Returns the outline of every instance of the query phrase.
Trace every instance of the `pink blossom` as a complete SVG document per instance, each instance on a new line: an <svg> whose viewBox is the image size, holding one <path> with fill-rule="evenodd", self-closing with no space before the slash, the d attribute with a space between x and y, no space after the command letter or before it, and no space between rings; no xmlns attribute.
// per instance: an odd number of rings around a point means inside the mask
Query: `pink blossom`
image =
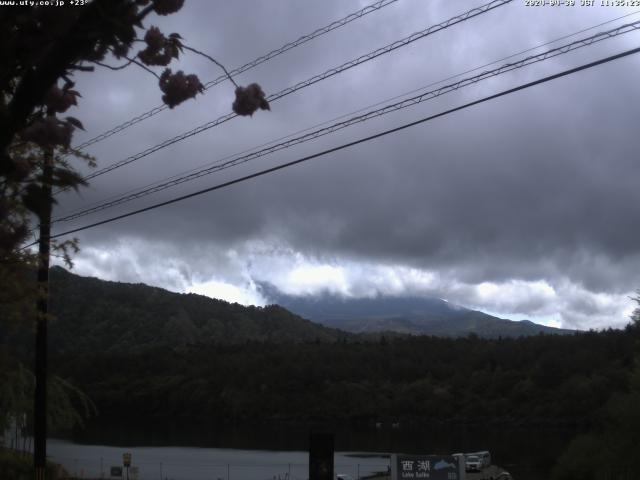
<svg viewBox="0 0 640 480"><path fill-rule="evenodd" d="M173 74L171 69L165 69L161 76L159 84L160 88L164 94L162 98L165 104L172 108L186 100L195 96L205 89L195 74L185 75L182 70Z"/></svg>
<svg viewBox="0 0 640 480"><path fill-rule="evenodd" d="M265 97L265 94L257 83L253 83L245 87L237 87L235 91L236 98L232 106L234 112L239 115L244 116L252 116L257 109L270 110L269 104Z"/></svg>
<svg viewBox="0 0 640 480"><path fill-rule="evenodd" d="M22 131L21 136L23 140L35 143L43 148L58 146L69 148L74 127L68 122L59 120L57 117L49 116L45 118L37 120L28 127Z"/></svg>
<svg viewBox="0 0 640 480"><path fill-rule="evenodd" d="M153 3L154 11L159 15L168 15L176 12L181 9L184 3L184 0L154 0Z"/></svg>

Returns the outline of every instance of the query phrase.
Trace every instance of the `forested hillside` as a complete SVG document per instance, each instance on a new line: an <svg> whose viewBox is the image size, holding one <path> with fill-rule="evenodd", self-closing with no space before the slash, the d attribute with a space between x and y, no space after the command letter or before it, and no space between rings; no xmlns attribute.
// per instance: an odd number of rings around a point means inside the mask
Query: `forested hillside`
<svg viewBox="0 0 640 480"><path fill-rule="evenodd" d="M50 326L50 349L55 352L82 352L99 351L128 352L163 346L173 347L199 343L236 343L248 340L277 342L316 341L334 341L349 335L337 330L321 326L301 318L278 306L258 307L247 307L194 294L180 294L142 284L118 283L74 275L59 267L53 267L51 271L51 312L54 317Z"/></svg>
<svg viewBox="0 0 640 480"><path fill-rule="evenodd" d="M633 356L633 339L627 331L610 331L567 336L541 336L516 339L484 340L473 337L458 339L423 337L366 342L342 341L334 343L272 343L250 342L240 345L212 345L188 348L157 348L133 354L120 352L54 356L51 363L63 375L82 387L96 403L101 415L107 419L129 415L138 419L180 419L201 422L290 420L295 421L349 421L368 422L394 420L471 424L502 423L513 425L537 425L588 424L614 392L624 391Z"/></svg>
<svg viewBox="0 0 640 480"><path fill-rule="evenodd" d="M300 316L278 305L264 307L244 306L193 294L180 294L142 284L119 283L75 275L55 266L51 271L51 301L50 348L55 352L84 352L97 351L130 352L155 347L218 343L232 344L253 341L284 342L333 341L355 337L354 333L364 334L361 339L377 339L382 335L409 335L465 336L471 333L487 338L512 337L541 333L570 333L566 330L554 329L529 322L515 322L501 319L479 312L451 306L439 299L364 299L345 302L325 298L315 302L299 300L292 303L291 297L275 296L287 307L296 308Z"/></svg>

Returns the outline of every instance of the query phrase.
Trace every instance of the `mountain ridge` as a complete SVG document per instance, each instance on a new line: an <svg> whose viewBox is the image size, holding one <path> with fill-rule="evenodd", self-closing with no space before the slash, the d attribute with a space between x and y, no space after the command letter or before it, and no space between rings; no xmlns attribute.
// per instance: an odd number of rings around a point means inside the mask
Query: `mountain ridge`
<svg viewBox="0 0 640 480"><path fill-rule="evenodd" d="M303 310L282 293L276 299L279 304L262 307L245 306L191 293L177 293L140 283L113 282L74 274L61 267L52 267L50 277L50 311L52 315L49 332L50 348L53 353L102 351L124 353L159 347L177 348L200 344L244 344L248 342L291 343L353 341L375 341L383 337L400 337L410 335L431 335L445 337L459 337L474 334L484 338L513 337L543 333L571 333L526 322L513 322L457 306L440 299L414 299L409 304L406 298L378 298L371 305L371 300L336 300L332 306L326 296L306 301L325 310L322 316L315 315L316 311ZM432 313L428 318L423 314L427 306ZM340 306L342 313L335 309Z"/></svg>
<svg viewBox="0 0 640 480"><path fill-rule="evenodd" d="M270 284L264 283L258 285L264 295L288 310L317 323L355 333L372 333L390 331L407 334L457 337L474 334L484 338L512 337L542 334L571 334L575 331L539 325L529 320L515 321L496 317L483 312L466 308L439 298L412 296L384 296L352 298L324 293L316 297L286 295Z"/></svg>

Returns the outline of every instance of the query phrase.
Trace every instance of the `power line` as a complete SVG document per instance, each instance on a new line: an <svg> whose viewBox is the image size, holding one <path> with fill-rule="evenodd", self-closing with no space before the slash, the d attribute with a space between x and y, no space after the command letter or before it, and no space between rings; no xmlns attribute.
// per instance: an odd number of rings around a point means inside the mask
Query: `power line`
<svg viewBox="0 0 640 480"><path fill-rule="evenodd" d="M488 101L566 76L640 52L640 46L617 54L548 76L500 92L430 116L369 136L350 142L289 162L194 192L127 213L53 235L49 238L57 238L82 231L152 210L164 206L178 202L255 178L329 154L384 136L421 124ZM21 249L26 249L35 244L31 243Z"/></svg>
<svg viewBox="0 0 640 480"><path fill-rule="evenodd" d="M512 2L514 0L492 0L491 2L465 12L439 24L434 25L371 52L298 83L268 97L267 100L271 103L286 96L366 62L440 31ZM138 160L167 147L226 122L236 117L236 113L230 113L214 120L201 125L189 131L174 137L115 163L83 177L84 181L97 177ZM59 190L54 193L59 193L64 190Z"/></svg>
<svg viewBox="0 0 640 480"><path fill-rule="evenodd" d="M231 70L230 74L233 76L238 75L272 59L315 38L319 37L331 31L339 28L367 15L381 9L398 1L399 0L380 0L329 24L284 45L241 66ZM81 150L91 145L101 141L115 134L147 119L167 109L167 105L162 104L127 121L114 127L107 131L88 140L73 148L77 150ZM206 90L228 79L226 74L208 82L204 86Z"/></svg>
<svg viewBox="0 0 640 480"><path fill-rule="evenodd" d="M577 31L509 55L493 61L467 70L398 95L380 101L339 116L264 143L224 157L214 163L218 164L237 156L251 152L258 148L263 148L301 133L309 131L355 114L363 112L370 108L376 107L391 101L399 99L428 88L479 70L498 63L561 41L577 35L631 16L639 15L640 11L635 11ZM113 200L157 186L165 182L198 172L204 168L213 165L209 162L158 181L117 194L108 197L101 200L92 202L85 206L73 209L66 215L71 215L77 212L84 211L95 206L101 205ZM54 221L63 221L61 217Z"/></svg>
<svg viewBox="0 0 640 480"><path fill-rule="evenodd" d="M164 182L89 208L55 219L53 223L73 220L114 206L129 202L172 187L255 159L335 132L350 126L433 99L445 94L490 78L562 55L586 46L627 33L640 30L640 20L604 32L600 32L596 34L517 61L458 81L404 100L385 106L331 125L245 155L238 156L230 160L215 163L214 165Z"/></svg>

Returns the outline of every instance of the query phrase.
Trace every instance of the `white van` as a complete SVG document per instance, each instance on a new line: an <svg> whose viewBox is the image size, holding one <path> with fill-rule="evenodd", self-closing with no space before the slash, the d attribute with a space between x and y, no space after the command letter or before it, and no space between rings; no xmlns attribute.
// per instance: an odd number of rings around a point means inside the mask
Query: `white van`
<svg viewBox="0 0 640 480"><path fill-rule="evenodd" d="M467 469L469 472L469 469L479 471L490 466L491 464L491 456L489 451L479 451L475 452L466 453L465 455L467 463Z"/></svg>
<svg viewBox="0 0 640 480"><path fill-rule="evenodd" d="M482 471L483 467L483 461L481 457L477 455L473 454L465 454L465 470L468 472L472 472L476 471L478 472Z"/></svg>

